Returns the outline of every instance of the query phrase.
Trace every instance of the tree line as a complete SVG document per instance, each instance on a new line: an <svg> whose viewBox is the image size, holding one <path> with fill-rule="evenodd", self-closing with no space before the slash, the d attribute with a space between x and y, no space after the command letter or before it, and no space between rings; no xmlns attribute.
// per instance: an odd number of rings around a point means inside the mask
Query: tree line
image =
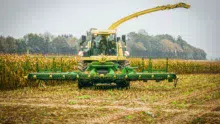
<svg viewBox="0 0 220 124"><path fill-rule="evenodd" d="M194 47L189 44L184 40L183 40L181 36L179 36L176 38L175 38L168 34L159 35L153 36L149 35L146 31L142 29L137 32L131 32L127 35L128 37L128 39L127 43L128 47L127 47L131 54L131 56L142 56L156 58L163 58L167 57L170 58L187 59L202 60L206 59L207 54L204 51L204 50Z"/></svg>
<svg viewBox="0 0 220 124"><path fill-rule="evenodd" d="M49 33L39 34L29 33L22 38L16 39L10 36L6 37L2 36L0 36L0 53L10 53L10 54L14 53L23 54L28 52L34 54L76 54L78 49L77 43L78 45L78 39L69 34L70 35L62 35L56 36L52 35Z"/></svg>
<svg viewBox="0 0 220 124"><path fill-rule="evenodd" d="M127 48L130 52L131 56L139 57L143 56L145 57L160 58L164 58L166 57L171 58L188 59L192 59L199 60L206 59L206 53L201 49L194 47L190 45L184 40L179 35L176 39L170 35L166 34L153 36L149 35L145 30L142 29L137 32L131 32L127 34ZM79 43L80 39L78 39L71 34L67 34L55 36L47 32L43 34L37 34L31 33L27 34L21 38L16 39L10 36L6 37L0 35L0 53L11 53L24 54L28 52L31 54L72 54L72 55L76 54L79 49Z"/></svg>

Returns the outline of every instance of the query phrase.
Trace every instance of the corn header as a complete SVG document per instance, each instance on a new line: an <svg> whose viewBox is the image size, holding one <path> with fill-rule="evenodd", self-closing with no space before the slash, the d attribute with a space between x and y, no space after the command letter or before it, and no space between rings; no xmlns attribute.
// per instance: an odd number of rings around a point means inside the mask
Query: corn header
<svg viewBox="0 0 220 124"><path fill-rule="evenodd" d="M80 60L78 63L78 71L67 72L57 71L40 71L33 73L29 73L27 77L30 80L45 80L43 81L52 80L78 80L78 89L95 85L101 85L106 84L111 85L115 85L119 88L130 88L130 81L143 80L143 81L154 80L158 82L162 80L167 80L170 82L174 82L175 87L177 82L177 77L175 73L168 73L168 58L166 61L166 67L161 70L154 70L152 67L152 62L149 58L148 68L144 70L144 58L142 61L142 71L138 72L134 69L137 67L131 67L126 57L129 56L129 52L126 49L126 35L122 35L122 37L117 37L116 30L117 27L124 22L139 16L156 11L172 9L179 8L188 8L191 6L184 3L180 3L172 5L160 6L150 9L145 10L132 14L121 19L112 24L107 30L103 30L91 29L87 36L83 35L81 38L80 46L80 50L78 54L80 56Z"/></svg>

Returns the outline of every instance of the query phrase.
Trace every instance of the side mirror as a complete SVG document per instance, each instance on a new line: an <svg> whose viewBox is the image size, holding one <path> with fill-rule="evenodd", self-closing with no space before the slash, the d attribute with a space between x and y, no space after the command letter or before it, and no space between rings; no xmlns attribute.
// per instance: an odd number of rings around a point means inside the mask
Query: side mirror
<svg viewBox="0 0 220 124"><path fill-rule="evenodd" d="M92 34L92 40L96 39L95 38L94 34L93 36Z"/></svg>
<svg viewBox="0 0 220 124"><path fill-rule="evenodd" d="M126 42L126 35L122 35L122 41L125 42Z"/></svg>
<svg viewBox="0 0 220 124"><path fill-rule="evenodd" d="M81 38L82 41L81 41L80 45L84 45L83 44L86 40L86 36L84 35L82 35Z"/></svg>
<svg viewBox="0 0 220 124"><path fill-rule="evenodd" d="M121 41L120 40L120 37L117 37L117 42Z"/></svg>

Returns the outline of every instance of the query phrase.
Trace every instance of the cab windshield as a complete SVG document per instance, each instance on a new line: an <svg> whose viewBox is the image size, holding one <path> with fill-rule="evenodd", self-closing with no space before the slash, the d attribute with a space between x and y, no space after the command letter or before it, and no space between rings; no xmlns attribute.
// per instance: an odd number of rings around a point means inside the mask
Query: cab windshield
<svg viewBox="0 0 220 124"><path fill-rule="evenodd" d="M116 55L116 38L115 34L106 35L100 34L92 37L91 46L92 50L91 48L91 54L95 56L96 55Z"/></svg>

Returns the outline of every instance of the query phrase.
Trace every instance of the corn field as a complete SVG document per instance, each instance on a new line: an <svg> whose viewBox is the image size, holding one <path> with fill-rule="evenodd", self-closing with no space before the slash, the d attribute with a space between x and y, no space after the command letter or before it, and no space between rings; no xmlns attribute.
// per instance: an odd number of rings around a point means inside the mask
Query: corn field
<svg viewBox="0 0 220 124"><path fill-rule="evenodd" d="M80 59L81 58L75 56L49 57L45 57L41 55L36 55L35 57L31 56L23 55L0 54L0 88L12 88L23 87L27 86L27 80L23 77L26 76L29 72L44 71L50 71L48 70L65 72L70 71L76 71L77 69L77 63ZM188 74L209 73L220 73L220 61L208 61L180 60L169 60L168 63L168 70L169 72L173 72L179 74ZM142 70L143 66L142 66L144 62L144 69L147 69L149 60L149 59L145 58L143 62L142 58L129 58L130 64L130 65L134 67L138 67L137 69L138 71ZM164 69L166 65L166 59L155 59L153 60L152 61L153 65L153 69Z"/></svg>

